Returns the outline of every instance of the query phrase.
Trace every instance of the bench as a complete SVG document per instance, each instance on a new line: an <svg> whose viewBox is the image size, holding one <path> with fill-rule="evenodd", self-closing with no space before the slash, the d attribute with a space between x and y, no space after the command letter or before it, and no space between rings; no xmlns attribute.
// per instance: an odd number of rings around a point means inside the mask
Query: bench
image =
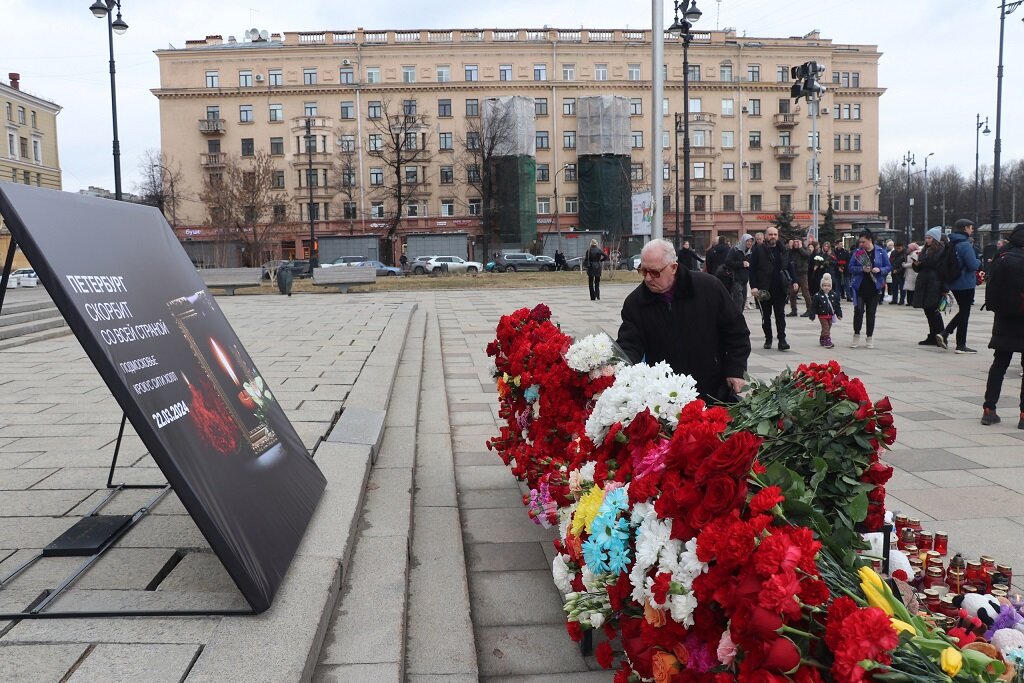
<svg viewBox="0 0 1024 683"><path fill-rule="evenodd" d="M337 287L341 293L347 293L351 286L365 284L374 284L376 280L376 269L372 267L354 266L336 266L328 268L320 267L314 269L313 276L313 284L318 286Z"/></svg>
<svg viewBox="0 0 1024 683"><path fill-rule="evenodd" d="M261 285L262 277L262 268L242 268L219 268L201 269L197 270L207 287L226 290L230 295L234 295L236 289L246 287L257 287Z"/></svg>

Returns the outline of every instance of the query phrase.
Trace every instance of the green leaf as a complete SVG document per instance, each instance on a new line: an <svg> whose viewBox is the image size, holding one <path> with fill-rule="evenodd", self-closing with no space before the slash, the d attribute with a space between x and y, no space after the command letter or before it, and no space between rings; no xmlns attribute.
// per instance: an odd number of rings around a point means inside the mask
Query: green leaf
<svg viewBox="0 0 1024 683"><path fill-rule="evenodd" d="M767 419L762 419L756 427L755 432L758 436L766 436L770 433L771 429L771 422Z"/></svg>
<svg viewBox="0 0 1024 683"><path fill-rule="evenodd" d="M851 501L849 510L852 521L856 523L863 521L866 517L868 509L868 501L867 494L862 491L855 496Z"/></svg>

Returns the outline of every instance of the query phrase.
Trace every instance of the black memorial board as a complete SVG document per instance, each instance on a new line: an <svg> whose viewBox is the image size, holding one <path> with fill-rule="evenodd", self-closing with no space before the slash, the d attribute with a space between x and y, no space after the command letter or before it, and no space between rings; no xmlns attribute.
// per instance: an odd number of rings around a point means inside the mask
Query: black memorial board
<svg viewBox="0 0 1024 683"><path fill-rule="evenodd" d="M0 182L0 214L45 287L155 461L253 609L259 613L271 605L325 486L325 479L160 212L155 208ZM279 326L267 319L264 333L273 340Z"/></svg>

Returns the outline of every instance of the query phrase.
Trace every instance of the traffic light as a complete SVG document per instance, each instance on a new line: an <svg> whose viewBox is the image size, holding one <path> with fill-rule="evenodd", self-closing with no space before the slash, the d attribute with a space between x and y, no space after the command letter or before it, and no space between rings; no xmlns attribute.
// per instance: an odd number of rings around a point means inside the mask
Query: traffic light
<svg viewBox="0 0 1024 683"><path fill-rule="evenodd" d="M792 77L795 81L791 89L791 97L798 101L804 96L810 101L812 97L820 98L827 89L818 82L818 77L825 72L825 66L815 61L810 61L797 66L792 67L790 71Z"/></svg>

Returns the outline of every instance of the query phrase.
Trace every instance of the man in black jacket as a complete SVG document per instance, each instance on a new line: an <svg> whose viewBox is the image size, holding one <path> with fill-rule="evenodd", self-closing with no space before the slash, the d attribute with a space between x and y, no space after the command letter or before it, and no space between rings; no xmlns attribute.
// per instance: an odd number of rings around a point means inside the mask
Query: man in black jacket
<svg viewBox="0 0 1024 683"><path fill-rule="evenodd" d="M734 281L731 294L739 310L743 311L746 306L747 289L749 282L749 253L755 239L749 234L745 233L741 237L739 243L729 251L726 261L726 267L730 269L734 277Z"/></svg>
<svg viewBox="0 0 1024 683"><path fill-rule="evenodd" d="M729 400L743 388L747 361L750 351L749 331L740 310L736 308L722 283L715 276L680 268L673 246L668 240L656 239L647 243L641 253L640 273L645 281L625 298L617 342L633 362L668 362L675 372L692 376L702 397L709 399Z"/></svg>
<svg viewBox="0 0 1024 683"><path fill-rule="evenodd" d="M786 321L785 309L790 291L798 291L799 287L788 249L784 249L779 241L779 235L777 227L769 227L765 232L765 240L763 244L755 245L750 255L750 283L751 293L760 308L765 339L763 349L770 349L772 345L772 316L774 312L779 344L778 349L783 352L791 348L786 339Z"/></svg>
<svg viewBox="0 0 1024 683"><path fill-rule="evenodd" d="M726 262L730 249L724 236L720 236L715 246L708 250L706 254L706 272L715 276L718 267L724 265Z"/></svg>

